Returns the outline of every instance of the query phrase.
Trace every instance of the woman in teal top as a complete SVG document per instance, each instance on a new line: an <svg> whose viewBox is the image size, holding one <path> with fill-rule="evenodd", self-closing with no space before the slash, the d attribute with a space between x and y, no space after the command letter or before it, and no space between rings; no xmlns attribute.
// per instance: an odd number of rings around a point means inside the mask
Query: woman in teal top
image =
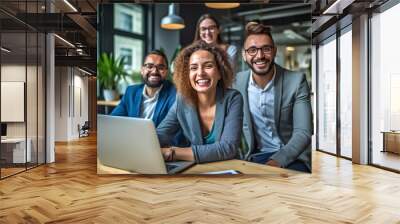
<svg viewBox="0 0 400 224"><path fill-rule="evenodd" d="M176 101L165 118L157 128L157 134L159 138L164 158L168 161L175 160L182 160L193 161L200 163L232 159L237 155L241 135L243 114L243 100L241 94L237 91L229 88L233 80L233 73L226 52L213 44L208 44L203 41L198 41L182 50L178 56L175 62L174 82L178 93ZM183 133L190 143L189 147L175 147L171 144L171 140L175 132L181 128Z"/></svg>
<svg viewBox="0 0 400 224"><path fill-rule="evenodd" d="M210 132L209 132L207 136L203 137L203 140L205 144L211 144L215 142L215 135L214 126L214 122L213 125Z"/></svg>

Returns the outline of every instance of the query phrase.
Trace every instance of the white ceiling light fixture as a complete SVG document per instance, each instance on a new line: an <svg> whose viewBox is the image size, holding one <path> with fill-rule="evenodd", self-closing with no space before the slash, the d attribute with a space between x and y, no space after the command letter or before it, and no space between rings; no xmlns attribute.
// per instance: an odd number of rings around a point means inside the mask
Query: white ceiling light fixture
<svg viewBox="0 0 400 224"><path fill-rule="evenodd" d="M1 51L3 51L7 53L10 53L12 51L4 47L1 47Z"/></svg>
<svg viewBox="0 0 400 224"><path fill-rule="evenodd" d="M179 30L185 28L184 20L179 16L175 14L176 8L174 3L173 3L169 5L168 16L163 17L161 21L161 28L166 29L175 30Z"/></svg>
<svg viewBox="0 0 400 224"><path fill-rule="evenodd" d="M295 48L291 46L287 46L286 49L286 51L290 52L295 51Z"/></svg>
<svg viewBox="0 0 400 224"><path fill-rule="evenodd" d="M222 3L205 3L206 6L210 8L219 9L228 9L235 8L240 6L240 3L231 2L231 3L226 2L226 3L224 2L220 2Z"/></svg>
<svg viewBox="0 0 400 224"><path fill-rule="evenodd" d="M77 48L76 51L79 55L83 55L83 49L79 48Z"/></svg>
<svg viewBox="0 0 400 224"><path fill-rule="evenodd" d="M295 40L307 41L307 39L294 31L290 29L285 29L283 32L283 33L286 37L290 39Z"/></svg>
<svg viewBox="0 0 400 224"><path fill-rule="evenodd" d="M73 48L75 48L75 45L74 45L70 42L60 36L56 34L53 35L58 38L60 40L69 46Z"/></svg>
<svg viewBox="0 0 400 224"><path fill-rule="evenodd" d="M67 4L74 12L78 12L78 10L67 0L63 0L65 4Z"/></svg>

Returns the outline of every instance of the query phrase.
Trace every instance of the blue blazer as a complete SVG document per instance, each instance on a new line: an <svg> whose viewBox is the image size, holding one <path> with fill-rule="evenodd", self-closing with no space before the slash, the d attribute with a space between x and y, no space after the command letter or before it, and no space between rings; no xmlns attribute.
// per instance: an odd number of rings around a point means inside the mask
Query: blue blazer
<svg viewBox="0 0 400 224"><path fill-rule="evenodd" d="M178 94L176 102L166 117L157 129L157 134L162 147L172 146L171 138L177 130L181 129L185 137L189 141L193 151L195 162L201 163L233 159L237 154L240 142L243 113L243 100L242 96L237 90L229 89L225 91L221 88L217 88L216 103L216 111L214 121L215 142L211 144L204 144L197 108L189 104Z"/></svg>
<svg viewBox="0 0 400 224"><path fill-rule="evenodd" d="M111 115L115 116L119 116L140 117L143 88L144 88L144 84L140 84L138 85L133 85L128 87L125 93L118 106L112 111ZM166 80L163 85L162 89L161 89L154 113L152 119L156 128L165 117L175 101L176 95L176 90L174 86L170 81Z"/></svg>

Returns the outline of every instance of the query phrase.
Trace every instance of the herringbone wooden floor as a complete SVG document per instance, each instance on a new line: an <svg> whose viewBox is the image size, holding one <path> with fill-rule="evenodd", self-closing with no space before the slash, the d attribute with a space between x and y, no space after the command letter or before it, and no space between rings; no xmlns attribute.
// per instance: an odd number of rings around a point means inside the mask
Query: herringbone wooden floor
<svg viewBox="0 0 400 224"><path fill-rule="evenodd" d="M96 137L89 137L79 141L56 145L56 163L40 167L4 180L0 181L0 223L172 223L342 223L400 223L400 175L368 166L352 165L350 161L336 158L316 151L313 155L313 174L301 174L287 177L283 176L202 177L173 177L97 176L96 171Z"/></svg>

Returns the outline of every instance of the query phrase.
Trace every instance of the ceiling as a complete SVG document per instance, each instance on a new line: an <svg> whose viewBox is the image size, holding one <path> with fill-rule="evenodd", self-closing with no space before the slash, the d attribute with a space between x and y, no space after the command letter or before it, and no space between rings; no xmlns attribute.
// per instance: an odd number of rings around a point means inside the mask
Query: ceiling
<svg viewBox="0 0 400 224"><path fill-rule="evenodd" d="M86 67L90 71L96 72L96 30L97 22L96 5L102 1L90 0L71 0L67 1L61 0L1 0L0 5L0 15L1 29L3 33L3 37L11 40L3 40L3 46L13 50L10 54L18 58L17 55L35 55L35 46L28 44L27 52L24 52L25 46L25 35L16 35L16 33L25 32L27 27L29 32L51 32L56 34L62 38L55 37L55 44L56 64L67 64L72 61L77 62L76 66ZM62 40L68 40L69 44Z"/></svg>
<svg viewBox="0 0 400 224"><path fill-rule="evenodd" d="M17 33L23 31L27 28L31 31L48 32L54 32L62 38L55 38L56 51L56 64L62 65L67 64L72 61L79 66L85 66L92 71L96 71L96 43L97 17L96 6L100 3L125 2L137 3L137 0L126 1L98 0L47 0L47 7L45 0L0 0L0 18L1 28L3 33ZM255 0L245 1L255 4L242 4L239 8L230 10L230 12L227 16L226 11L221 11L219 18L221 23L224 24L224 32L228 32L233 41L243 33L243 26L239 26L243 21L260 20L267 24L273 26L273 34L277 44L282 44L291 43L295 45L307 44L310 40L311 36L310 28L311 24L311 5L308 0L270 0L268 4L262 4L266 1ZM21 46L25 46L25 39L13 38L17 36L10 34L3 38L11 38L7 41L11 48L16 48L15 52L23 51ZM146 0L140 2L149 3L155 2ZM35 45L29 45L27 53L31 52L30 47ZM67 40L70 44L67 43L61 39ZM160 0L156 2L169 2ZM49 13L51 8L52 13Z"/></svg>
<svg viewBox="0 0 400 224"><path fill-rule="evenodd" d="M312 26L311 31L313 39L313 43L315 44L328 37L335 33L338 30L342 29L346 26L352 23L353 18L358 16L362 14L367 14L370 12L375 12L375 8L376 9L384 4L390 0L328 0L330 1L322 0L312 0Z"/></svg>
<svg viewBox="0 0 400 224"><path fill-rule="evenodd" d="M309 29L311 26L311 5L302 3L280 4L273 4L258 4L251 7L245 5L245 7L234 10L231 19L242 22L236 22L241 26L237 26L234 32L229 35L236 35L238 38L243 35L243 24L246 22L255 20L260 21L264 24L271 26L271 30L276 44L281 45L305 45L310 44L311 37L311 33ZM229 24L228 18L222 19L223 23L221 24ZM227 33L233 29L226 28Z"/></svg>

